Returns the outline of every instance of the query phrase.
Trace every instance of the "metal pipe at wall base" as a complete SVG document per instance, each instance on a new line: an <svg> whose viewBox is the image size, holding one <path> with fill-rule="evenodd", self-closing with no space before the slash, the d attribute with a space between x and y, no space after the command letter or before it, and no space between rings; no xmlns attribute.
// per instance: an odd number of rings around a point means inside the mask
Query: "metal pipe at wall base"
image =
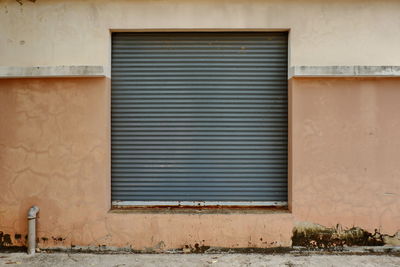
<svg viewBox="0 0 400 267"><path fill-rule="evenodd" d="M39 208L37 206L33 206L29 209L28 214L28 251L27 251L29 255L31 255L35 254L36 248L36 223L37 213L39 212Z"/></svg>

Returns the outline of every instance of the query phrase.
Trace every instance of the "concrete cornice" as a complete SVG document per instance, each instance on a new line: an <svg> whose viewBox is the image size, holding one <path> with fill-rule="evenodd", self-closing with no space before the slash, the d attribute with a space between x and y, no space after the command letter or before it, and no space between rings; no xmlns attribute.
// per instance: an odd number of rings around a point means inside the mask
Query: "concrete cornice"
<svg viewBox="0 0 400 267"><path fill-rule="evenodd" d="M106 77L104 67L100 65L72 65L68 66L64 65L65 66L39 66L29 67L7 66L0 66L0 78L45 78L68 77Z"/></svg>
<svg viewBox="0 0 400 267"><path fill-rule="evenodd" d="M289 79L293 77L400 77L400 66L294 66L289 69Z"/></svg>

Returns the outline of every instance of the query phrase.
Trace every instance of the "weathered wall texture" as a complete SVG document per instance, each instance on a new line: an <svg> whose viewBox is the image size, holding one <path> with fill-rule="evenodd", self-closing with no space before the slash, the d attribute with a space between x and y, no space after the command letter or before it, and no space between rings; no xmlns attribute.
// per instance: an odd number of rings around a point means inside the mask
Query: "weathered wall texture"
<svg viewBox="0 0 400 267"><path fill-rule="evenodd" d="M292 79L290 88L291 154L290 202L291 211L220 214L118 213L110 213L110 81L105 78L58 78L54 79L0 79L0 246L25 245L26 214L29 207L35 204L40 207L38 234L41 247L97 246L101 245L153 250L199 245L229 247L266 247L291 245L292 228L306 222L332 227L340 224L344 229L356 226L371 232L377 231L391 235L400 230L400 137L400 82L399 78L362 79L334 78ZM400 65L400 33L400 1L339 0L335 1L313 0L219 0L191 1L175 0L146 0L28 1L2 0L0 4L0 66L75 65L102 65L110 71L110 29L133 30L137 29L186 30L290 29L290 65Z"/></svg>
<svg viewBox="0 0 400 267"><path fill-rule="evenodd" d="M190 214L144 214L110 213L109 130L109 80L100 78L79 79L16 79L0 80L0 153L0 230L14 237L14 233L21 234L21 240L13 241L13 245L24 244L24 237L26 233L26 211L33 203L41 208L38 229L38 234L41 246L69 246L73 245L92 246L102 245L132 247L136 249L155 248L159 243L162 247L178 248L184 245L207 244L222 246L235 246L290 245L292 222L290 213L233 215L213 214L202 215Z"/></svg>
<svg viewBox="0 0 400 267"><path fill-rule="evenodd" d="M109 109L109 91L106 86L108 81L104 79L95 78L91 79L21 79L0 80L0 206L0 228L4 233L15 232L25 235L27 207L36 202L42 210L40 219L47 222L38 231L45 231L40 236L52 237L46 231L65 233L84 227L84 222L89 218L93 219L106 212L109 204L109 194L103 195L107 191L109 167L108 154L109 134L108 127ZM93 208L93 204L101 208Z"/></svg>
<svg viewBox="0 0 400 267"><path fill-rule="evenodd" d="M292 79L292 138L293 145L292 164L293 168L292 187L293 213L297 221L305 221L317 223L331 227L337 223L348 226L359 226L371 232L377 229L387 233L393 233L400 230L400 122L399 118L400 112L400 78L394 78L352 78L308 78L310 79Z"/></svg>
<svg viewBox="0 0 400 267"><path fill-rule="evenodd" d="M292 162L292 212L256 212L224 214L187 214L110 212L109 135L110 127L109 80L104 78L72 78L68 79L0 79L0 231L10 235L12 245L24 245L27 228L26 214L29 207L35 203L41 208L38 224L38 234L41 247L58 246L96 246L100 245L126 247L143 250L156 250L198 245L229 247L256 247L291 246L292 228L302 222L310 222L332 227L340 224L344 228L357 226L371 232L375 230L391 235L400 230L400 166L397 161L400 157L399 120L400 79L295 79L291 80Z"/></svg>
<svg viewBox="0 0 400 267"><path fill-rule="evenodd" d="M106 0L66 1L42 0L37 1L21 0L22 6L14 0L1 0L0 5L0 43L1 58L0 66L77 65L105 65L109 70L110 46L110 30L167 29L212 29L290 29L290 65L400 65L400 54L398 50L400 43L400 1L396 0L338 0L334 1L318 0L194 0L122 0L110 1Z"/></svg>

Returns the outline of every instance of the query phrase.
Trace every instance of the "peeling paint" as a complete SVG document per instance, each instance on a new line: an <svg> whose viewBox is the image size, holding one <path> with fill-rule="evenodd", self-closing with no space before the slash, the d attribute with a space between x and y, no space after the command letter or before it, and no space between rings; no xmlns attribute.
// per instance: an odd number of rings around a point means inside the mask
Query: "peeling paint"
<svg viewBox="0 0 400 267"><path fill-rule="evenodd" d="M385 244L388 245L395 246L399 246L400 248L400 231L397 232L397 233L391 236L387 235L384 235L383 238Z"/></svg>
<svg viewBox="0 0 400 267"><path fill-rule="evenodd" d="M197 243L196 242L193 246L191 245L186 245L182 248L182 252L185 253L204 253L208 251L211 247L210 246L200 245Z"/></svg>
<svg viewBox="0 0 400 267"><path fill-rule="evenodd" d="M9 246L13 245L12 244L12 243L11 239L10 234L6 234L2 232L0 232L0 247Z"/></svg>
<svg viewBox="0 0 400 267"><path fill-rule="evenodd" d="M0 231L0 251L5 252L13 252L26 251L26 246L23 245L23 246L13 244L11 237L11 234L3 233L5 232ZM15 234L14 237L17 241L18 240L21 238L21 235L19 234Z"/></svg>
<svg viewBox="0 0 400 267"><path fill-rule="evenodd" d="M161 241L159 242L153 247L147 247L143 250L147 253L159 253L164 252L166 248L166 244L163 242L165 241Z"/></svg>
<svg viewBox="0 0 400 267"><path fill-rule="evenodd" d="M56 242L61 242L65 241L66 238L60 237L52 237L53 241Z"/></svg>

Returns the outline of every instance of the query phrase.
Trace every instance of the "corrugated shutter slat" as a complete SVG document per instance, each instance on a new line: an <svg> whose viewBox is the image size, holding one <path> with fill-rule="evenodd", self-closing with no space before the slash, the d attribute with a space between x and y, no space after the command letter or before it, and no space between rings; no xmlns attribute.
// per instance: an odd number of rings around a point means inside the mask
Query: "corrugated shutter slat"
<svg viewBox="0 0 400 267"><path fill-rule="evenodd" d="M240 202L263 201L287 201L287 146L288 140L287 127L288 123L287 110L288 101L287 86L287 33L230 32L216 33L113 33L112 42L112 201L219 201Z"/></svg>

